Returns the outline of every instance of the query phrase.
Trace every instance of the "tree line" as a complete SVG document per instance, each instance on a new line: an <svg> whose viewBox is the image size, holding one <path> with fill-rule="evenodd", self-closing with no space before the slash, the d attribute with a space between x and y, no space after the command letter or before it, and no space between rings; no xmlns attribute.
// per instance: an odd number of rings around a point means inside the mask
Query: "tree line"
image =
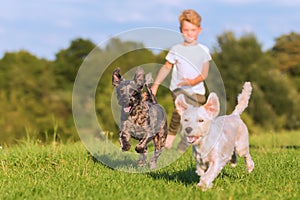
<svg viewBox="0 0 300 200"><path fill-rule="evenodd" d="M74 123L72 112L72 92L77 73L83 62L87 62L87 57L93 52L92 59L96 59L97 67L108 65L100 79L97 87L95 105L99 123L102 128L113 133L113 137L118 138L118 127L114 120L111 108L111 98L113 91L111 83L111 74L117 65L125 73L134 67L148 63L164 63L166 51L162 51L157 54L147 48L141 43L133 41L123 41L117 38L112 39L105 47L99 47L90 40L79 38L72 41L68 47L57 52L54 61L39 58L27 51L8 52L0 59L0 130L0 145L17 143L29 137L44 142L53 137L63 141L75 141L79 140ZM231 113L236 103L236 96L240 91L244 81L251 81L254 89L248 109L242 116L248 125L251 133L258 134L264 130L280 130L284 129L291 130L300 128L300 34L292 32L276 38L274 46L264 52L261 45L253 34L247 34L237 37L231 32L226 32L217 37L217 44L211 52L213 60L221 74L226 91L227 110ZM170 93L167 88L160 88L157 97L166 110L169 118L173 107ZM149 71L157 72L158 67L153 68L149 67ZM109 58L116 58L110 63ZM119 52L127 52L121 56Z"/></svg>

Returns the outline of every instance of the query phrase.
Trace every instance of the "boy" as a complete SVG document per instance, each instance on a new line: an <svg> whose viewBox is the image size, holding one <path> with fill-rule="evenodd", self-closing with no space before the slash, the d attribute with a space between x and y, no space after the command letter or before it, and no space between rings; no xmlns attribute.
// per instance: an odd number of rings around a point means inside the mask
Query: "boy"
<svg viewBox="0 0 300 200"><path fill-rule="evenodd" d="M197 41L198 37L202 30L201 25L201 17L197 12L191 9L182 11L179 17L180 27L184 42L176 45L171 48L167 55L165 64L161 67L152 87L153 94L156 95L159 85L166 77L173 68L171 82L169 87L172 92L173 102L179 94L184 94L187 102L192 105L197 106L204 104L206 100L205 95L205 87L203 81L207 78L209 69L209 62L211 59L208 48ZM172 116L166 141L166 148L170 149L171 148L176 135L180 127L180 117L175 108L175 103L174 105L174 109ZM183 137L177 147L179 151L184 152L188 145Z"/></svg>

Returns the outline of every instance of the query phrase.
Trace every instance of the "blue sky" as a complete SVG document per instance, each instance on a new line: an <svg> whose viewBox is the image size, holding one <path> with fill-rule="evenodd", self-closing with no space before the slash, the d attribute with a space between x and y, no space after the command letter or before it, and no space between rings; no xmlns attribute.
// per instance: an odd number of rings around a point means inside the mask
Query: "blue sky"
<svg viewBox="0 0 300 200"><path fill-rule="evenodd" d="M202 25L203 31L199 38L200 42L206 45L211 49L216 45L216 37L226 31L234 31L237 37L245 33L254 33L265 50L273 46L275 39L283 34L287 34L292 31L300 33L300 0L181 0L153 0L149 1L133 0L14 0L10 0L1 2L0 11L0 58L7 52L17 51L24 49L39 57L50 59L54 59L57 52L63 48L67 48L73 39L79 38L91 39L94 43L98 44L125 31L129 31L133 29L147 27L155 27L164 28L178 32L178 15L183 9L192 8L199 12L203 19Z"/></svg>

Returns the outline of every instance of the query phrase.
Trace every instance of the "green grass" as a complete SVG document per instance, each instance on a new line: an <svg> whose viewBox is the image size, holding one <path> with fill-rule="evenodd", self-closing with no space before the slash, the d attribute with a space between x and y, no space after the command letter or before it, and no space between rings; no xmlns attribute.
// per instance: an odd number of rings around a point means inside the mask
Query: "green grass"
<svg viewBox="0 0 300 200"><path fill-rule="evenodd" d="M232 168L228 165L224 168L219 176L215 179L213 188L204 192L195 187L199 180L195 172L195 162L191 155L190 149L181 157L170 165L157 171L145 173L128 173L111 169L92 158L81 143L69 144L63 144L43 145L28 141L21 145L13 147L0 149L1 166L0 171L0 199L102 199L176 199L282 199L300 199L300 131L288 133L255 135L250 137L251 145L251 153L255 163L254 173L248 174L245 169L244 162L240 159L236 168Z"/></svg>

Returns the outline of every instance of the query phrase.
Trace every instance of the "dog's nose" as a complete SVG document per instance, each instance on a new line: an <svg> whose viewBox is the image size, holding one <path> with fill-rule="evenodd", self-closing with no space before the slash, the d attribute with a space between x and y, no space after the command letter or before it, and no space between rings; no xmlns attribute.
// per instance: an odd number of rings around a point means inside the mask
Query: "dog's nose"
<svg viewBox="0 0 300 200"><path fill-rule="evenodd" d="M193 129L191 127L187 127L186 129L185 127L185 130L187 134L191 133Z"/></svg>

